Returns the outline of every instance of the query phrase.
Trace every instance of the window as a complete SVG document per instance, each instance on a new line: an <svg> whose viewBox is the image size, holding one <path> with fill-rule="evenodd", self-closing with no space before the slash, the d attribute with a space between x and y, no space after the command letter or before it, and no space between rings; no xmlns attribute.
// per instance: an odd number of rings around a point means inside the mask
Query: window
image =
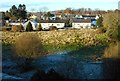
<svg viewBox="0 0 120 81"><path fill-rule="evenodd" d="M60 26L60 24L57 24L57 26Z"/></svg>

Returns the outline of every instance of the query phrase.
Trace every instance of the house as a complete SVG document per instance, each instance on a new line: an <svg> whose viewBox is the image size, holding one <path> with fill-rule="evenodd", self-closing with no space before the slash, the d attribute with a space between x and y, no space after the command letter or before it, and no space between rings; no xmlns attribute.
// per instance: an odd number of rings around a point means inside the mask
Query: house
<svg viewBox="0 0 120 81"><path fill-rule="evenodd" d="M11 26L14 26L23 25L23 23L19 22L9 22L10 27Z"/></svg>
<svg viewBox="0 0 120 81"><path fill-rule="evenodd" d="M9 20L5 22L9 24L7 25L13 26L17 26L22 24L23 26L23 23L19 21L15 20Z"/></svg>
<svg viewBox="0 0 120 81"><path fill-rule="evenodd" d="M91 28L92 27L91 23L91 19L73 19L72 22L72 27L75 28L87 28L85 27Z"/></svg>
<svg viewBox="0 0 120 81"><path fill-rule="evenodd" d="M29 20L23 24L24 30L26 30L26 28L29 22L32 24L33 30L37 30L35 29L39 26L39 22L38 24L35 20L31 19L33 20Z"/></svg>
<svg viewBox="0 0 120 81"><path fill-rule="evenodd" d="M47 30L51 27L49 26L55 26L59 29L64 28L65 24L68 20L41 20L40 23L43 30Z"/></svg>
<svg viewBox="0 0 120 81"><path fill-rule="evenodd" d="M17 19L19 20L13 20L9 19L11 20L6 20L6 23L11 26L15 26L22 25L29 20L27 20L27 19L19 21L21 20Z"/></svg>
<svg viewBox="0 0 120 81"><path fill-rule="evenodd" d="M38 17L37 16L33 14L34 15L32 15L28 18L33 19L37 19Z"/></svg>
<svg viewBox="0 0 120 81"><path fill-rule="evenodd" d="M80 15L80 18L83 19L98 19L100 17L96 15Z"/></svg>
<svg viewBox="0 0 120 81"><path fill-rule="evenodd" d="M99 17L100 16L94 15L76 15L75 18L78 19L90 19L91 20L91 24L92 26L96 26L96 22Z"/></svg>

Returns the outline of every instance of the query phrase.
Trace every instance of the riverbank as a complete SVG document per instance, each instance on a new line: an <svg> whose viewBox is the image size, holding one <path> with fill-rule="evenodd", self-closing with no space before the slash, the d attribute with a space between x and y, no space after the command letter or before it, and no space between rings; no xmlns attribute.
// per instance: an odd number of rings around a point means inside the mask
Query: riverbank
<svg viewBox="0 0 120 81"><path fill-rule="evenodd" d="M70 29L66 30L62 30L48 31L30 32L2 32L2 43L7 44L14 44L16 39L23 34L24 34L28 33L34 35L38 35L38 38L40 38L43 45L46 50L50 51L54 51L59 52L57 51L62 51L66 50L67 51L78 50L83 47L86 46L94 46L108 44L109 42L109 37L104 33L99 33L98 34L97 29ZM23 38L24 40L24 37Z"/></svg>
<svg viewBox="0 0 120 81"><path fill-rule="evenodd" d="M98 47L101 49L96 49L98 50L93 52L93 48L84 48L80 50L77 52L72 52L66 53L68 52L59 53L51 55L44 56L34 60L33 61L31 64L33 68L29 70L25 71L27 70L24 71L21 69L22 65L20 65L20 66L16 63L19 62L21 63L22 61L18 59L14 60L6 55L10 55L9 51L8 54L6 53L7 54L2 58L4 58L6 57L8 59L3 59L3 69L2 71L3 73L11 75L13 77L17 76L16 78L19 77L23 79L27 79L27 81L31 81L30 80L38 70L39 69L45 72L49 72L50 69L54 69L55 71L55 72L59 73L59 74L64 76L65 78L77 80L80 79L113 79L119 79L120 70L119 69L120 65L119 63L120 61L118 60L105 59L96 61L91 61L91 59L88 59L91 55L103 55L98 53L102 52L101 47ZM41 79L45 79L41 76L43 76L42 72L38 73L40 74L35 75L43 78ZM14 81L14 78L8 77L7 76L8 81L9 79L13 79ZM4 49L4 55L6 50L7 52L8 50L9 49ZM3 79L6 79L6 77L3 77ZM98 52L95 54L94 53L94 52ZM86 60L86 61L84 60L85 58ZM91 50L92 52L90 52ZM86 58L87 57L87 60Z"/></svg>
<svg viewBox="0 0 120 81"><path fill-rule="evenodd" d="M111 70L112 68L108 65L108 61L105 61L104 63L104 59L102 57L104 53L104 51L106 47L110 42L110 40L108 36L104 33L97 33L97 30L91 29L86 29L82 30L70 30L54 31L50 31L30 32L2 32L2 40L3 46L2 50L3 64L2 66L3 70L2 72L6 74L8 74L12 76L16 76L21 78L28 79L30 80L33 76L38 70L38 69L43 70L43 71L49 73L47 72L51 69L54 69L58 74L62 75L66 78L71 79L105 79L110 77L109 72L113 73L115 76L115 73L119 71L119 68L117 71ZM35 59L29 62L29 64L23 65L25 64L23 59L14 58L13 56L14 52L12 51L11 46L15 43L17 38L23 34L28 35L26 34L31 34L34 36L38 35L38 38L40 38L43 48L45 48L45 50L49 51L49 55L42 56ZM39 74L35 76L43 77L41 76L43 75L39 76ZM23 37L23 40L25 40L25 37ZM113 65L116 66L117 68L117 65ZM25 67L27 68L22 68ZM104 73L104 77L103 75Z"/></svg>

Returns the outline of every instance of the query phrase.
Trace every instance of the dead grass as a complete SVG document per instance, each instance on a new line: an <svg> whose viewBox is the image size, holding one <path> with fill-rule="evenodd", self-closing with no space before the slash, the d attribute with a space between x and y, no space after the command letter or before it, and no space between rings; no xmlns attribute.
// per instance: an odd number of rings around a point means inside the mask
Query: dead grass
<svg viewBox="0 0 120 81"><path fill-rule="evenodd" d="M118 42L110 44L108 48L105 49L104 56L102 57L107 58L120 58L120 49L119 51L120 42Z"/></svg>

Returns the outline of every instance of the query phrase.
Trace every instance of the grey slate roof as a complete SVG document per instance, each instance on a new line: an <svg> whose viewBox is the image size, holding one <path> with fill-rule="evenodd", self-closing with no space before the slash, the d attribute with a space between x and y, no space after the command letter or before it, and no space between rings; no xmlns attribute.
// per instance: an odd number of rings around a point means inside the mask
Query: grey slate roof
<svg viewBox="0 0 120 81"><path fill-rule="evenodd" d="M64 23L68 22L68 20L41 20L40 23Z"/></svg>
<svg viewBox="0 0 120 81"><path fill-rule="evenodd" d="M77 23L91 23L91 19L72 19L72 22Z"/></svg>

